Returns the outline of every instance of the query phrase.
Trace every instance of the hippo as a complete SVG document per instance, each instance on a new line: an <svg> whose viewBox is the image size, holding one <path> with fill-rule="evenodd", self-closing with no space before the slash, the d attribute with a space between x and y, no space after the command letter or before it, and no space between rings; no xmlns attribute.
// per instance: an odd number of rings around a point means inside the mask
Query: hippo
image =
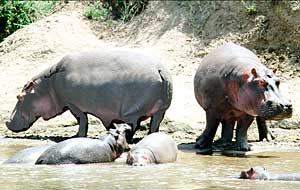
<svg viewBox="0 0 300 190"><path fill-rule="evenodd" d="M300 181L300 174L276 174L276 175L268 173L266 169L264 167L260 166L257 166L253 168L250 168L250 170L241 172L240 179L249 179L256 180L254 179L261 180L274 180L291 181Z"/></svg>
<svg viewBox="0 0 300 190"><path fill-rule="evenodd" d="M4 164L30 164L34 165L37 160L42 153L52 145L42 145L44 146L33 147L27 148L18 152L13 156L7 160L2 163Z"/></svg>
<svg viewBox="0 0 300 190"><path fill-rule="evenodd" d="M250 150L247 139L247 130L256 116L268 120L279 120L291 117L293 109L290 101L283 96L279 90L280 80L275 75L276 70L272 71L262 64L254 53L247 49L233 43L225 43L214 50L203 59L194 77L194 89L196 100L206 112L206 126L204 131L197 139L195 147L204 152L211 152L211 146L219 123L225 125L233 125L237 121L236 134L236 143L235 150L246 151Z"/></svg>
<svg viewBox="0 0 300 190"><path fill-rule="evenodd" d="M88 121L87 114L91 114L100 119L107 130L112 127L111 123L129 123L132 127L132 132L127 134L127 139L131 139L135 132L139 127L141 121L151 117L149 133L157 131L166 111L170 105L172 97L172 79L169 72L157 58L137 50L120 48L103 51L90 51L71 54L64 57L56 64L33 78L24 86L21 92L17 97L18 101L11 115L10 120L6 122L7 128L15 132L20 132L29 129L37 119L41 117L46 121L69 110L77 120L79 124L78 137L86 137L88 130Z"/></svg>
<svg viewBox="0 0 300 190"><path fill-rule="evenodd" d="M51 165L68 164L80 164L97 163L112 162L119 157L124 151L128 151L129 147L127 143L125 135L127 130L132 128L126 124L119 124L119 126L116 126L116 129L110 129L105 136L100 139L94 139L83 137L73 138L63 141L51 146L42 153L37 159L35 163L36 165L43 164Z"/></svg>
<svg viewBox="0 0 300 190"><path fill-rule="evenodd" d="M158 132L149 135L144 138L139 142L128 152L127 159L126 163L130 165L137 166L141 166L152 163L158 164L163 163L174 162L175 160L176 162L178 149L176 144L172 138L164 133Z"/></svg>
<svg viewBox="0 0 300 190"><path fill-rule="evenodd" d="M234 127L236 122L231 122L221 121L222 126L221 137L217 142L214 142L214 146L215 144L218 146L223 146L223 148L227 148L225 147L232 144L232 143ZM266 120L265 119L260 117L256 117L256 122L258 129L259 137L259 141L263 141L264 140L268 141L276 139L272 132L266 124Z"/></svg>

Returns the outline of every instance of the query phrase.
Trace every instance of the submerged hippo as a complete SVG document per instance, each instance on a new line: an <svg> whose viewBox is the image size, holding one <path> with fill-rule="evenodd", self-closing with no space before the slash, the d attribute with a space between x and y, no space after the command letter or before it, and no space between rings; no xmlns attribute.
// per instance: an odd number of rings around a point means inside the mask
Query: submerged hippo
<svg viewBox="0 0 300 190"><path fill-rule="evenodd" d="M291 181L300 181L300 174L276 174L276 175L268 173L264 167L258 166L251 169L247 171L242 171L240 177L242 179L249 179L266 180L274 180Z"/></svg>
<svg viewBox="0 0 300 190"><path fill-rule="evenodd" d="M97 163L112 162L116 159L125 151L129 149L125 136L126 131L131 129L127 124L120 124L114 129L109 129L106 135L102 139L80 138L74 138L63 141L56 144L45 150L37 159L35 164L47 164L51 165L60 164L80 164Z"/></svg>
<svg viewBox="0 0 300 190"><path fill-rule="evenodd" d="M173 139L169 136L163 133L159 132L155 133L153 133L149 135L144 138L133 147L128 154L126 163L132 165L136 166L140 166L152 163L157 163L155 164L163 163L172 162L176 161L177 157L177 153L178 151L177 146Z"/></svg>
<svg viewBox="0 0 300 190"><path fill-rule="evenodd" d="M35 163L41 154L52 145L42 145L44 146L33 147L27 148L18 152L13 156L4 162L2 163L5 164L35 164Z"/></svg>
<svg viewBox="0 0 300 190"><path fill-rule="evenodd" d="M69 109L79 123L79 127L78 136L83 137L87 136L88 126L88 121L87 114L91 114L101 119L105 127L109 130L112 122L120 123L124 122L132 125L132 132L128 135L128 139L132 138L133 134L139 126L141 121L151 117L149 133L158 131L160 122L162 121L165 112L170 105L172 97L172 81L171 76L167 70L160 61L152 56L137 51L125 49L116 49L109 51L94 51L78 53L65 56L60 62L34 77L24 86L21 93L17 96L18 101L12 113L10 121L6 122L7 128L15 132L24 131L31 127L36 120L41 117L45 120L47 120L61 114Z"/></svg>
<svg viewBox="0 0 300 190"><path fill-rule="evenodd" d="M254 53L247 49L232 43L226 43L213 51L204 58L197 71L194 80L194 90L197 101L206 112L206 127L203 133L197 140L195 147L204 150L210 150L217 128L220 122L226 125L229 125L237 121L236 136L236 150L250 150L247 140L247 131L255 116L270 120L279 120L291 117L292 113L292 106L289 100L283 97L279 90L280 81L275 75L275 71L272 71L261 64L258 58Z"/></svg>

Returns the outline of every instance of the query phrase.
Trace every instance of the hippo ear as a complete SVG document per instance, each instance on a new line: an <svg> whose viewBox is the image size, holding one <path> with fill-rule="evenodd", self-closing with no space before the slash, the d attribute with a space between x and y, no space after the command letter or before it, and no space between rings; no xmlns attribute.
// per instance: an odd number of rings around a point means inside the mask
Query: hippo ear
<svg viewBox="0 0 300 190"><path fill-rule="evenodd" d="M117 129L109 129L109 133L117 139L118 139L119 133Z"/></svg>
<svg viewBox="0 0 300 190"><path fill-rule="evenodd" d="M275 68L274 70L273 68L273 73L276 74L277 70L277 68Z"/></svg>
<svg viewBox="0 0 300 190"><path fill-rule="evenodd" d="M113 123L113 125L117 130L119 134L124 133L130 131L131 131L131 127L127 124L125 123L117 124Z"/></svg>
<svg viewBox="0 0 300 190"><path fill-rule="evenodd" d="M251 74L255 77L253 78L257 78L257 73L255 68L252 68L251 70Z"/></svg>
<svg viewBox="0 0 300 190"><path fill-rule="evenodd" d="M34 91L34 87L36 84L36 82L32 80L30 81L24 86L23 91L27 91L31 93L32 93L36 92Z"/></svg>
<svg viewBox="0 0 300 190"><path fill-rule="evenodd" d="M252 68L251 70L251 74L247 73L242 74L241 78L242 76L242 81L246 82L250 82L251 81L255 78L257 78L257 76L258 76L255 68Z"/></svg>

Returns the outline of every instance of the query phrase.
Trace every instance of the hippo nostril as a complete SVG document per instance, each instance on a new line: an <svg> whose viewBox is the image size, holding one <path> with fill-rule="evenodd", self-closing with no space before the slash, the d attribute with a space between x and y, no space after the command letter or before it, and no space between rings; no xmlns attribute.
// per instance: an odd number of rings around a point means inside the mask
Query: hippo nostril
<svg viewBox="0 0 300 190"><path fill-rule="evenodd" d="M286 107L282 104L280 104L280 108L283 109Z"/></svg>
<svg viewBox="0 0 300 190"><path fill-rule="evenodd" d="M271 107L272 105L272 101L267 101L266 104L267 106Z"/></svg>
<svg viewBox="0 0 300 190"><path fill-rule="evenodd" d="M287 106L286 104L286 108L290 110L294 109L292 108L292 104L288 104Z"/></svg>

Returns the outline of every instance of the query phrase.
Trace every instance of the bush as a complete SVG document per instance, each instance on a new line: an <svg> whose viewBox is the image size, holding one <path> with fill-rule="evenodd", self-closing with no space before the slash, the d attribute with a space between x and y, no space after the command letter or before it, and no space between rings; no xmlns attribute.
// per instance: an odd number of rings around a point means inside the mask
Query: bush
<svg viewBox="0 0 300 190"><path fill-rule="evenodd" d="M130 19L139 14L145 9L147 4L148 4L148 0L102 0L100 1L94 1L93 3L89 3L87 7L86 8L84 15L85 16L89 19L96 20L102 20L106 19L110 15L115 19L120 19L125 22L129 21Z"/></svg>
<svg viewBox="0 0 300 190"><path fill-rule="evenodd" d="M248 15L253 15L257 14L257 10L255 2L251 1L242 1L243 7L245 8Z"/></svg>
<svg viewBox="0 0 300 190"><path fill-rule="evenodd" d="M108 9L104 8L101 2L97 2L96 0L96 2L85 7L84 14L85 17L92 20L104 20L108 17L108 13L109 13Z"/></svg>
<svg viewBox="0 0 300 190"><path fill-rule="evenodd" d="M54 1L6 1L0 0L0 41L1 41L6 37L24 26L33 22L37 19L44 15L49 14L51 11L55 6L56 2Z"/></svg>

